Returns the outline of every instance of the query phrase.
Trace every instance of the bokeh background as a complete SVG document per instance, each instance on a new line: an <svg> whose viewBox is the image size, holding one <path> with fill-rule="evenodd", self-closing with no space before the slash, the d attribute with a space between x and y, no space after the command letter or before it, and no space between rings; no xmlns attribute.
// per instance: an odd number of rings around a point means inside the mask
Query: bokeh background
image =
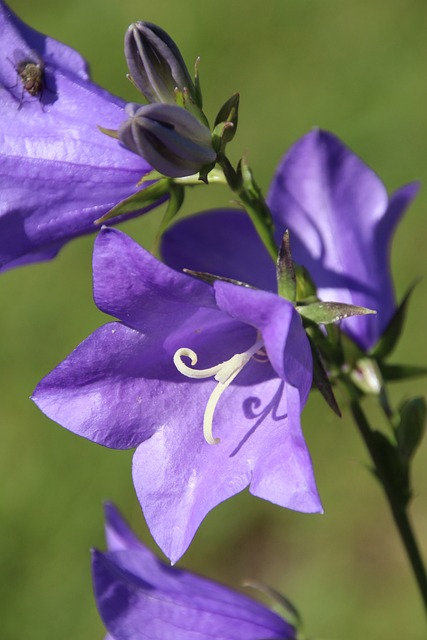
<svg viewBox="0 0 427 640"><path fill-rule="evenodd" d="M157 0L153 2L90 0L10 0L11 8L34 27L78 49L89 60L95 81L132 102L138 96L127 80L121 40L128 24L138 19L155 21L173 35L189 64L201 54L201 77L206 109L211 119L224 100L237 90L241 92L241 114L238 134L233 144L234 159L246 151L258 182L266 190L279 158L293 141L316 125L334 131L379 173L390 191L415 178L427 185L427 5L425 0L402 0L343 2L339 0L216 0L213 4L196 0ZM72 242L55 261L6 273L0 279L2 310L0 317L1 433L0 460L0 636L3 640L102 639L103 631L92 597L89 566L89 547L104 547L102 500L113 499L148 544L153 546L133 491L130 469L132 453L107 450L70 434L40 414L28 399L37 381L104 320L91 298L91 237ZM207 517L180 564L239 588L248 577L266 582L291 598L302 612L308 636L325 639L398 638L417 640L425 637L425 621L416 588L379 488L367 469L367 458L351 420L333 416L314 393L302 418L325 508L323 517L292 513L243 493L219 507ZM426 364L427 192L424 188L400 226L394 243L392 260L397 292L400 297L416 276L424 277L414 293L405 333L392 361ZM412 515L422 547L427 557L427 452L425 442L415 460ZM220 187L196 190L187 200L186 212L228 203L228 193ZM154 213L121 227L149 247L157 217ZM393 400L426 391L425 380L418 380L393 388Z"/></svg>

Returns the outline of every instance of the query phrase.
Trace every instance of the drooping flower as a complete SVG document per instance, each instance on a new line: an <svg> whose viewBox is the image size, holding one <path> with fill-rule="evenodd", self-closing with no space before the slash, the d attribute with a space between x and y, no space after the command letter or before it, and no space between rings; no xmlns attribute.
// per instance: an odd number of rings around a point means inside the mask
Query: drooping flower
<svg viewBox="0 0 427 640"><path fill-rule="evenodd" d="M142 106L130 104L127 108L127 112L130 117L122 124L118 133L120 140L130 149L144 158L158 171L166 176L175 178L187 176L200 172L207 165L214 165L216 158L216 153L213 148L211 134L208 128L197 120L193 115L179 106L167 104L153 104Z"/></svg>
<svg viewBox="0 0 427 640"><path fill-rule="evenodd" d="M8 268L54 257L62 246L74 237L98 230L94 222L120 201L136 193L138 181L152 168L145 161L99 130L98 125L116 130L125 118L125 103L91 82L85 60L73 49L28 27L0 0L0 191L0 267Z"/></svg>
<svg viewBox="0 0 427 640"><path fill-rule="evenodd" d="M106 504L106 524L107 552L93 551L92 566L94 590L98 609L112 640L152 640L160 638L172 638L176 640L248 640L286 640L296 638L295 628L263 605L244 595L203 577L163 564L139 541L112 505Z"/></svg>
<svg viewBox="0 0 427 640"><path fill-rule="evenodd" d="M311 350L299 316L293 305L276 294L226 282L211 285L173 270L161 263L120 231L104 228L96 239L94 254L94 299L100 309L120 320L99 328L37 386L32 399L49 417L75 433L106 446L119 449L137 447L133 461L133 480L151 534L173 563L184 553L205 515L218 504L249 486L250 493L282 506L304 512L321 512L311 462L300 426L300 416L312 382Z"/></svg>
<svg viewBox="0 0 427 640"><path fill-rule="evenodd" d="M396 304L390 271L389 256L391 240L398 221L418 190L418 183L409 184L399 189L389 198L383 184L375 173L333 134L320 130L314 130L295 143L279 164L267 198L275 222L278 243L286 229L290 230L293 259L307 268L318 289L320 299L352 304L376 310L377 315L363 315L343 321L342 327L362 348L368 349L376 343L396 310ZM225 209L194 216L176 224L165 234L162 251L165 261L176 269L186 268L245 281L268 290L275 290L276 283L274 267L247 217L237 210Z"/></svg>

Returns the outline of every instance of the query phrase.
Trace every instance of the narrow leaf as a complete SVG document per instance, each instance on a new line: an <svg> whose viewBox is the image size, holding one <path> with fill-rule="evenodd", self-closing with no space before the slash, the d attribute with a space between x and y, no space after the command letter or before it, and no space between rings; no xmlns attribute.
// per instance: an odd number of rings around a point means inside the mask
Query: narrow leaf
<svg viewBox="0 0 427 640"><path fill-rule="evenodd" d="M294 303L296 300L296 276L291 253L289 232L287 229L283 236L281 245L278 256L276 267L276 271L278 286L278 292L280 296Z"/></svg>
<svg viewBox="0 0 427 640"><path fill-rule="evenodd" d="M396 346L402 332L406 316L409 301L418 281L409 288L398 308L389 323L380 339L370 352L371 356L377 359L382 359L390 355Z"/></svg>
<svg viewBox="0 0 427 640"><path fill-rule="evenodd" d="M415 397L404 402L399 409L400 417L400 421L396 431L396 435L399 451L403 459L409 462L420 444L425 431L426 411L426 404L424 398L420 397Z"/></svg>
<svg viewBox="0 0 427 640"><path fill-rule="evenodd" d="M137 192L119 203L103 216L94 222L94 224L99 225L112 218L136 212L157 202L163 198L168 194L170 186L169 179L164 178Z"/></svg>
<svg viewBox="0 0 427 640"><path fill-rule="evenodd" d="M313 360L313 384L319 391L331 409L341 418L342 415L335 397L332 386L326 371L320 354L312 339L309 336L309 342L311 347Z"/></svg>
<svg viewBox="0 0 427 640"><path fill-rule="evenodd" d="M344 303L332 302L316 302L311 304L298 306L297 310L303 317L308 319L317 324L329 324L346 318L352 316L360 315L375 314L376 312L366 308Z"/></svg>

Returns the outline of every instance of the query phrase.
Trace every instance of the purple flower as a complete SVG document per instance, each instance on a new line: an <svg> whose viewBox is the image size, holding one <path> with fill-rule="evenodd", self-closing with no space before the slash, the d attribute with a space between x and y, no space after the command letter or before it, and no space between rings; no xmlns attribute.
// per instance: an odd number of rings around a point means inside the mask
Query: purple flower
<svg viewBox="0 0 427 640"><path fill-rule="evenodd" d="M256 601L215 582L191 573L164 565L138 540L112 505L106 505L106 532L108 552L93 551L92 567L95 596L99 612L112 640L152 640L160 638L172 638L176 640L257 640L266 639L285 640L296 638L295 629L275 613Z"/></svg>
<svg viewBox="0 0 427 640"><path fill-rule="evenodd" d="M188 176L201 171L207 165L214 165L216 158L216 154L213 148L211 136L209 129L201 123L190 113L179 106L167 104L153 104L142 106L130 104L126 110L130 117L121 126L119 132L119 138L128 148L145 158L159 172L170 177L181 177Z"/></svg>
<svg viewBox="0 0 427 640"><path fill-rule="evenodd" d="M2 195L0 207L0 266L12 267L54 257L62 246L74 237L97 230L94 222L120 201L136 192L136 183L151 169L146 161L100 131L98 125L117 130L125 118L124 103L90 81L86 63L79 54L67 46L29 28L14 15L4 2L0 0L0 187ZM36 84L27 76L31 71L39 75Z"/></svg>
<svg viewBox="0 0 427 640"><path fill-rule="evenodd" d="M345 331L364 349L372 347L383 332L396 309L396 305L389 265L390 245L394 230L402 214L417 192L419 184L413 183L400 188L389 198L379 177L335 136L325 131L314 130L295 143L280 163L269 191L268 200L276 225L278 243L285 229L290 229L293 260L307 268L318 289L320 299L352 304L376 310L378 314L354 317L342 322ZM167 263L177 269L185 267L241 280L268 290L275 290L275 269L246 215L233 210L220 210L192 217L177 224L166 234L163 244L163 255Z"/></svg>
<svg viewBox="0 0 427 640"><path fill-rule="evenodd" d="M33 400L48 416L70 430L100 444L119 449L137 447L133 462L133 480L151 533L173 563L184 553L203 518L213 507L249 486L251 493L282 506L304 512L322 511L314 480L311 461L300 428L300 414L307 399L312 379L311 350L300 319L292 304L275 294L226 282L215 282L214 287L162 264L120 231L104 228L96 239L94 255L94 299L101 310L121 320L99 328L36 387Z"/></svg>

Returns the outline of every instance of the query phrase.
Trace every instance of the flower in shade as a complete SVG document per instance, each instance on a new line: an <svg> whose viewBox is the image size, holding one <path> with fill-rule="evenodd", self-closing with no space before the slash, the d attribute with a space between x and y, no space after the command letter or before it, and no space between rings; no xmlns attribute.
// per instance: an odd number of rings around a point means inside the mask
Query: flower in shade
<svg viewBox="0 0 427 640"><path fill-rule="evenodd" d="M133 461L133 482L150 530L165 554L174 562L184 553L205 515L219 503L248 487L251 493L279 505L304 512L322 511L313 475L312 465L300 427L300 416L312 383L312 353L298 313L291 303L276 294L228 282L216 281L213 286L163 265L123 233L107 227L96 238L94 254L94 297L98 308L120 320L103 326L88 338L36 387L33 399L45 414L75 433L106 446L119 449L137 447Z"/></svg>
<svg viewBox="0 0 427 640"><path fill-rule="evenodd" d="M127 108L129 119L123 122L118 133L121 142L134 152L141 155L158 171L163 174L173 178L188 176L201 171L204 167L214 165L216 158L216 154L213 148L211 134L208 128L197 120L192 114L179 106L167 104L153 104L142 106L129 104Z"/></svg>
<svg viewBox="0 0 427 640"><path fill-rule="evenodd" d="M77 236L97 230L94 222L120 201L136 193L138 181L151 169L147 162L98 129L98 124L116 130L125 118L125 103L94 84L90 79L85 61L75 50L28 27L0 0L0 188L2 196L0 206L0 267L6 268L52 258L66 242Z"/></svg>
<svg viewBox="0 0 427 640"><path fill-rule="evenodd" d="M391 240L398 221L418 190L418 183L409 184L399 189L389 198L383 184L375 173L335 136L322 130L314 130L295 143L279 164L271 185L267 200L276 224L278 243L285 229L290 229L293 259L307 268L322 300L331 300L376 310L377 315L363 315L342 321L343 328L362 348L368 349L376 343L396 310L396 304L390 271L389 258ZM186 268L241 280L268 290L276 290L275 269L246 215L235 210L223 209L190 217L172 227L164 237L162 252L166 262L177 269Z"/></svg>
<svg viewBox="0 0 427 640"><path fill-rule="evenodd" d="M112 505L106 504L106 532L108 552L94 550L92 558L92 568L94 589L97 606L111 640L152 640L160 638L172 638L176 640L268 640L284 640L296 638L295 628L265 606L244 595L203 577L163 564L136 537Z"/></svg>

